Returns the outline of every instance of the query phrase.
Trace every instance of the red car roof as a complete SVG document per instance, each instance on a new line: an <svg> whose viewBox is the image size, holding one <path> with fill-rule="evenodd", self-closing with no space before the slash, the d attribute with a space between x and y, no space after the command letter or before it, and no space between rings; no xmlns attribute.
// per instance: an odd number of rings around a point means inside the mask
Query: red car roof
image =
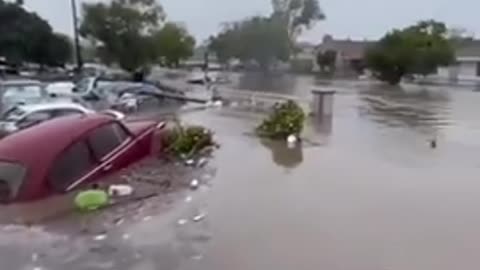
<svg viewBox="0 0 480 270"><path fill-rule="evenodd" d="M0 160L11 161L15 161L23 164L30 170L35 170L37 174L38 170L51 164L58 154L59 154L67 147L88 131L106 123L114 121L111 117L99 114L91 114L93 115L71 116L50 120L19 132L0 140Z"/></svg>

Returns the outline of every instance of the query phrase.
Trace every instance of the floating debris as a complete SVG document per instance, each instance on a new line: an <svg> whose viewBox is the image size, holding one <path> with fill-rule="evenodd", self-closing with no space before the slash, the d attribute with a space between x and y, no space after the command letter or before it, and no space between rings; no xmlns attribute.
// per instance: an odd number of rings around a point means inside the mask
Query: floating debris
<svg viewBox="0 0 480 270"><path fill-rule="evenodd" d="M128 185L110 185L108 189L108 194L111 196L117 196L121 197L128 196L132 194L134 190L132 186Z"/></svg>
<svg viewBox="0 0 480 270"><path fill-rule="evenodd" d="M124 240L129 240L131 236L128 234L123 234L122 237Z"/></svg>
<svg viewBox="0 0 480 270"><path fill-rule="evenodd" d="M185 202L188 203L192 202L193 199L192 196L188 196L185 198Z"/></svg>
<svg viewBox="0 0 480 270"><path fill-rule="evenodd" d="M107 205L109 201L109 198L108 193L102 190L98 190L94 189L95 190L91 190L83 191L78 193L74 200L75 206L79 209L85 211L91 211L96 210Z"/></svg>
<svg viewBox="0 0 480 270"><path fill-rule="evenodd" d="M193 159L189 159L185 161L185 163L187 166L191 166L195 164L195 161Z"/></svg>
<svg viewBox="0 0 480 270"><path fill-rule="evenodd" d="M208 160L207 158L202 158L198 160L197 165L197 166L201 168L205 166L206 164L207 166Z"/></svg>
<svg viewBox="0 0 480 270"><path fill-rule="evenodd" d="M143 218L143 221L148 221L152 219L152 216L147 216Z"/></svg>
<svg viewBox="0 0 480 270"><path fill-rule="evenodd" d="M436 149L437 147L437 141L438 140L434 139L430 141L430 146L432 149Z"/></svg>
<svg viewBox="0 0 480 270"><path fill-rule="evenodd" d="M125 219L124 221L124 218L117 218L114 222L115 225L118 226L119 226L124 223Z"/></svg>
<svg viewBox="0 0 480 270"><path fill-rule="evenodd" d="M200 184L199 180L195 179L191 181L190 186L191 189L195 190L199 188Z"/></svg>
<svg viewBox="0 0 480 270"><path fill-rule="evenodd" d="M195 222L199 222L206 218L207 216L207 214L205 213L201 213L199 214L195 216L194 216L192 220Z"/></svg>
<svg viewBox="0 0 480 270"><path fill-rule="evenodd" d="M293 135L288 136L287 139L287 144L288 148L295 148L298 141L298 140L297 136L296 136L292 134Z"/></svg>
<svg viewBox="0 0 480 270"><path fill-rule="evenodd" d="M223 106L223 102L220 100L215 101L213 103L213 107L222 107Z"/></svg>
<svg viewBox="0 0 480 270"><path fill-rule="evenodd" d="M203 255L194 255L196 256L192 256L191 259L196 260L202 260L203 259Z"/></svg>
<svg viewBox="0 0 480 270"><path fill-rule="evenodd" d="M33 253L32 256L32 262L34 262L38 261L39 256L38 253Z"/></svg>
<svg viewBox="0 0 480 270"><path fill-rule="evenodd" d="M96 235L93 239L96 241L102 241L106 239L107 237L107 235L105 234L99 234L101 235Z"/></svg>
<svg viewBox="0 0 480 270"><path fill-rule="evenodd" d="M185 225L189 222L188 221L187 219L181 219L177 221L177 224L181 226Z"/></svg>

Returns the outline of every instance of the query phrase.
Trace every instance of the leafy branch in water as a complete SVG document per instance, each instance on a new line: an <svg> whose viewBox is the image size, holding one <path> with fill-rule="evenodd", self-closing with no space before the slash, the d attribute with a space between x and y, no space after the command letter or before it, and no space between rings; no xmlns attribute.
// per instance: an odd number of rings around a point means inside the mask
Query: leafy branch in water
<svg viewBox="0 0 480 270"><path fill-rule="evenodd" d="M274 105L272 113L258 126L256 130L258 135L262 137L267 137L273 139L284 139L291 135L300 135L303 129L306 115L303 110L296 102L289 100L289 101L279 104Z"/></svg>
<svg viewBox="0 0 480 270"><path fill-rule="evenodd" d="M199 126L184 126L178 123L177 123L175 127L167 132L165 139L166 149L167 154L177 157L187 159L202 153L207 150L209 150L218 146L213 139L213 132L203 127Z"/></svg>

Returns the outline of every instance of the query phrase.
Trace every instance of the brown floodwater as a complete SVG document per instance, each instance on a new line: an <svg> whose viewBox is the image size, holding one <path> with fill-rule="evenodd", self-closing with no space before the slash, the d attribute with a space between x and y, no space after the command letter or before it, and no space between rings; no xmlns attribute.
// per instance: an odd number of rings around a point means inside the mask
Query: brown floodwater
<svg viewBox="0 0 480 270"><path fill-rule="evenodd" d="M214 130L221 147L209 165L212 169L197 176L202 186L193 192L187 189L169 194L167 198L154 198L139 206L116 209L114 222L122 214L135 217L113 227L98 226L83 234L71 233L67 221L28 227L8 224L0 228L0 261L4 269L37 269L220 270L308 269L349 270L426 270L474 269L480 266L477 254L480 248L480 181L477 176L480 165L477 155L480 151L480 121L477 116L480 94L468 88L425 87L406 85L396 90L365 82L338 81L329 86L337 89L333 119L309 119L303 146L290 149L283 143L261 140L252 135L252 131L263 116L243 108L215 108L181 114L185 122L202 124ZM284 92L306 97L314 84L320 84L312 78L298 76L292 80ZM95 224L113 220L108 217L81 217L73 221L95 220ZM430 148L430 140L437 140L437 149ZM269 82L260 84L268 91Z"/></svg>

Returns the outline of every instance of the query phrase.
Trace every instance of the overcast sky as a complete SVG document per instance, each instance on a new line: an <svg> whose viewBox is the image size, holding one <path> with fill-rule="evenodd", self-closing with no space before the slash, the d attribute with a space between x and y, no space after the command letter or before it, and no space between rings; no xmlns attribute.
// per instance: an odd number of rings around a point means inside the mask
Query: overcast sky
<svg viewBox="0 0 480 270"><path fill-rule="evenodd" d="M449 26L462 27L480 36L480 21L477 16L480 11L480 0L319 0L321 5L327 16L327 20L319 23L315 28L304 35L302 39L318 43L326 32L336 37L357 39L370 38L378 38L391 28L402 27L422 19L432 18L446 22ZM219 31L221 23L239 19L254 15L267 14L271 12L270 0L159 0L168 14L168 19L173 21L184 22L198 40L203 40L210 35ZM57 31L71 34L72 30L70 0L25 0L27 8L35 11L48 20ZM76 0L79 4L83 2L95 0Z"/></svg>

